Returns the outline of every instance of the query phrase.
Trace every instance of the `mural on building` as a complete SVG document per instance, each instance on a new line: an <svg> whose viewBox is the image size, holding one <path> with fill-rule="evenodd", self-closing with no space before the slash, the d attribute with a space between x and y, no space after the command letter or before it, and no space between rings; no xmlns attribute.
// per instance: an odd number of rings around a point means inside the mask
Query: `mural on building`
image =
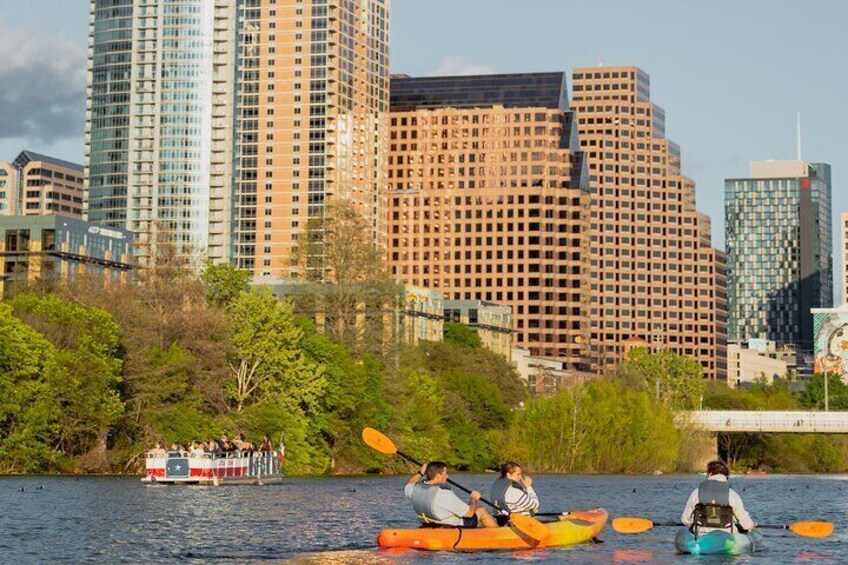
<svg viewBox="0 0 848 565"><path fill-rule="evenodd" d="M817 374L826 371L830 374L837 374L842 376L843 380L848 378L848 309L830 309L826 310L814 310L815 362L814 370Z"/></svg>

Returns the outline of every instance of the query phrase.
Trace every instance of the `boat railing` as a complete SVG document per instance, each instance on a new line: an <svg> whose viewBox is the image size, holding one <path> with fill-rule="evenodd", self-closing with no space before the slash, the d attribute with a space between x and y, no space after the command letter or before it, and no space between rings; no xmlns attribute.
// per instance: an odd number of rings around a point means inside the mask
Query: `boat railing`
<svg viewBox="0 0 848 565"><path fill-rule="evenodd" d="M279 452L275 451L250 451L216 452L173 450L154 449L146 452L146 458L151 459L164 459L181 458L207 460L218 469L223 469L224 476L236 475L235 466L243 468L245 461L247 465L247 474L251 476L268 477L279 475L281 464Z"/></svg>

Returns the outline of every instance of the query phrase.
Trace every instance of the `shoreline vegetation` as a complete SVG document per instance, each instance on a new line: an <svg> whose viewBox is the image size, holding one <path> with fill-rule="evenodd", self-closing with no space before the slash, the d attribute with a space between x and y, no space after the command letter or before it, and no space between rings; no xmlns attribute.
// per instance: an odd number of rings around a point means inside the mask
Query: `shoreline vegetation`
<svg viewBox="0 0 848 565"><path fill-rule="evenodd" d="M242 433L250 440L286 433L287 476L410 472L406 464L379 456L361 442L360 433L366 425L388 432L404 450L421 459L441 459L459 471L483 471L511 458L535 473L644 474L694 470L696 432L674 427L674 411L699 407L719 409L811 409L822 405L822 377L814 377L803 393L791 393L787 383L756 384L749 390L731 390L719 383L706 384L696 361L668 352L633 351L625 362L600 379L570 385L550 396L532 396L506 359L483 348L475 331L458 324L446 324L445 341L404 345L394 313L402 297L399 287L387 278L378 252L371 244L367 225L350 205L333 204L320 230L327 240L317 243L308 231L301 239L308 242L295 258L307 277L280 300L267 288L248 286L250 275L229 265L207 266L200 276L165 238L156 247L156 266L138 271L133 285L78 275L73 281L39 280L0 304L0 473L137 473L143 469L145 451L158 442L167 445ZM719 436L720 452L735 470L766 469L771 472L835 472L848 470L848 437L825 436L732 434ZM832 408L848 409L848 388L836 378L829 380Z"/></svg>

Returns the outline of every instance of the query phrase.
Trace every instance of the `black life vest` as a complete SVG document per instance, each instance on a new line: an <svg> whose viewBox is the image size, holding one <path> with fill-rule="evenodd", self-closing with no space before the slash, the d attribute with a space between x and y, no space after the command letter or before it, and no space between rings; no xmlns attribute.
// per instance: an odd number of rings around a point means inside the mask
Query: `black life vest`
<svg viewBox="0 0 848 565"><path fill-rule="evenodd" d="M729 498L730 494L730 486L727 482L711 480L705 480L698 487L698 502L694 508L692 529L697 533L699 528L722 529L732 531L735 519Z"/></svg>

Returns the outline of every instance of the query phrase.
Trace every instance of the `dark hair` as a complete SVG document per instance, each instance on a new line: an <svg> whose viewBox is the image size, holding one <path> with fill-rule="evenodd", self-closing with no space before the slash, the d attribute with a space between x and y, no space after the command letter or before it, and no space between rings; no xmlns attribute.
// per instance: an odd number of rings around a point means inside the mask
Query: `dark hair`
<svg viewBox="0 0 848 565"><path fill-rule="evenodd" d="M519 464L511 461L507 461L502 463L500 467L500 474L502 478L506 478L508 474L512 473L517 469L521 467Z"/></svg>
<svg viewBox="0 0 848 565"><path fill-rule="evenodd" d="M722 474L729 478L729 470L727 466L724 462L719 460L715 460L708 463L707 468L707 475L715 475Z"/></svg>
<svg viewBox="0 0 848 565"><path fill-rule="evenodd" d="M425 471L426 478L428 481L434 479L441 474L447 470L447 464L443 462L439 461L432 461L427 464Z"/></svg>

